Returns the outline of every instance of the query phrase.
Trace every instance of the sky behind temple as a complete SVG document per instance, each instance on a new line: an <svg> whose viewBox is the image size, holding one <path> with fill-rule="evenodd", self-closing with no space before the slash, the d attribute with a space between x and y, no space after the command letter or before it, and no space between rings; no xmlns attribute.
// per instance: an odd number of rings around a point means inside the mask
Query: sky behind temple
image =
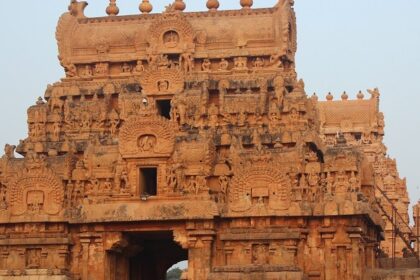
<svg viewBox="0 0 420 280"><path fill-rule="evenodd" d="M316 92L322 100L330 90L337 98L346 90L353 99L359 90L377 87L381 90L381 110L386 114L386 142L390 156L397 158L401 177L407 177L411 201L415 203L420 197L420 147L420 0L296 0L295 7L298 20L298 39L297 70L299 76L305 80L307 94ZM15 0L2 2L2 15L0 19L0 121L0 147L6 143L17 144L18 140L26 137L26 110L28 106L33 105L37 97L43 95L47 85L59 80L64 74L57 60L57 48L55 40L55 29L59 16L66 11L69 0ZM86 16L104 16L108 0L91 0L86 10ZM137 14L140 0L116 0L122 14ZM205 10L206 0L185 0L188 11ZM239 9L239 0L219 0L222 9ZM171 0L150 0L154 7L154 12L161 12ZM254 0L254 7L272 7L278 0Z"/></svg>

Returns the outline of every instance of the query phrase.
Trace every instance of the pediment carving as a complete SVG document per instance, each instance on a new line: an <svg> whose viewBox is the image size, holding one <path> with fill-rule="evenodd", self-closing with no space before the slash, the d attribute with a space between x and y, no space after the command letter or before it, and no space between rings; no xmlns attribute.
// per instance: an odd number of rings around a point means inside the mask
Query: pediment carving
<svg viewBox="0 0 420 280"><path fill-rule="evenodd" d="M157 95L174 94L182 92L184 89L184 75L180 70L176 69L168 68L162 69L152 69L145 71L140 80L142 88L144 93L148 95Z"/></svg>
<svg viewBox="0 0 420 280"><path fill-rule="evenodd" d="M150 27L148 32L149 36L147 40L153 50L159 50L160 53L181 53L187 50L194 49L194 37L195 35L194 30L189 22L182 14L174 13L167 13L153 22Z"/></svg>
<svg viewBox="0 0 420 280"><path fill-rule="evenodd" d="M64 194L64 188L62 182L53 171L48 168L43 164L41 159L35 158L27 159L26 167L21 170L17 174L12 180L9 186L10 192L10 210L12 215L19 216L24 214L55 215L59 214L63 208Z"/></svg>
<svg viewBox="0 0 420 280"><path fill-rule="evenodd" d="M274 211L278 210L282 211L286 210L290 207L291 199L291 186L287 176L281 172L278 168L272 165L268 165L261 163L254 163L240 171L232 179L229 195L229 209L233 212L239 212L264 213L268 211Z"/></svg>
<svg viewBox="0 0 420 280"><path fill-rule="evenodd" d="M175 139L173 123L163 117L157 116L150 116L146 117L132 117L122 126L120 134L120 145L119 147L121 155L125 158L159 157L169 157L172 153L174 149Z"/></svg>

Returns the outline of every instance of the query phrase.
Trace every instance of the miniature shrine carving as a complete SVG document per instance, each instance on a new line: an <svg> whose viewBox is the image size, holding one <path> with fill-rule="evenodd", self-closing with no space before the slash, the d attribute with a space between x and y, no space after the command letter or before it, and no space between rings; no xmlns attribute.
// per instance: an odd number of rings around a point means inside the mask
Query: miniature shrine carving
<svg viewBox="0 0 420 280"><path fill-rule="evenodd" d="M304 81L297 78L295 56L297 49L296 21L292 0L281 0L272 8L252 9L252 1L240 1L243 10L218 11L219 1L208 1L209 12L186 13L185 2L177 0L162 13L151 14L153 1L143 0L139 7L142 15L118 16L117 1L110 1L107 11L109 17L89 18L83 13L88 3L71 0L69 11L60 18L56 33L60 62L66 75L60 81L48 86L44 96L28 109L28 137L16 145L6 145L0 165L0 279L17 280L33 274L37 279L84 280L150 280L165 279L166 271L179 261L188 261L188 270L183 273L184 279L199 280L226 279L309 279L313 280L358 279L377 267L379 251L388 255L391 251L392 233L386 220L388 205L383 193L391 198L404 220L408 221L408 198L405 180L399 177L395 161L387 157L383 140L385 120L379 109L379 89L369 90L370 100L361 91L353 101L344 93L341 101L334 101L331 93L324 102L306 94ZM397 255L408 251L402 239L396 242ZM402 234L408 236L409 229L403 229Z"/></svg>

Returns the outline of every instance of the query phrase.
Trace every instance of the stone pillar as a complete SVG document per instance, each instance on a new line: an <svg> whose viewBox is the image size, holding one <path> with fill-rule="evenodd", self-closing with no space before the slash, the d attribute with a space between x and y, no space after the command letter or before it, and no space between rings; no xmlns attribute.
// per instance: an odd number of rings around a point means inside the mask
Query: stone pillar
<svg viewBox="0 0 420 280"><path fill-rule="evenodd" d="M376 249L378 245L379 244L371 242L365 245L365 259L366 267L367 269L371 269L376 268Z"/></svg>
<svg viewBox="0 0 420 280"><path fill-rule="evenodd" d="M208 279L211 269L212 244L214 239L213 235L195 236L194 235L189 237L189 249L188 272L188 279L193 280Z"/></svg>
<svg viewBox="0 0 420 280"><path fill-rule="evenodd" d="M106 266L105 257L105 253L103 243L102 236L97 234L84 233L80 235L80 241L82 249L82 262L80 265L81 276L81 280L101 280L105 279L105 270Z"/></svg>
<svg viewBox="0 0 420 280"><path fill-rule="evenodd" d="M82 249L82 260L80 269L81 275L81 279L83 280L87 280L88 278L88 272L89 256L89 252L90 238L87 236L81 235L80 237L80 241Z"/></svg>
<svg viewBox="0 0 420 280"><path fill-rule="evenodd" d="M361 232L362 234L362 229L358 227L352 227L347 229L347 231L351 240L352 252L352 270L351 274L353 280L361 280L362 275L363 263L362 264L363 258L361 252L361 243L362 237Z"/></svg>
<svg viewBox="0 0 420 280"><path fill-rule="evenodd" d="M215 234L212 223L205 223L199 224L206 229L198 230L197 231L195 222L189 222L187 225L187 230L174 230L174 241L181 245L182 249L188 249L188 280L200 280L209 279L209 276L211 269L212 247Z"/></svg>
<svg viewBox="0 0 420 280"><path fill-rule="evenodd" d="M331 227L327 228L324 228L320 229L321 238L322 238L324 245L324 257L325 261L324 270L325 280L336 280L337 268L336 259L335 259L333 254L332 253L332 240L336 231L336 229Z"/></svg>

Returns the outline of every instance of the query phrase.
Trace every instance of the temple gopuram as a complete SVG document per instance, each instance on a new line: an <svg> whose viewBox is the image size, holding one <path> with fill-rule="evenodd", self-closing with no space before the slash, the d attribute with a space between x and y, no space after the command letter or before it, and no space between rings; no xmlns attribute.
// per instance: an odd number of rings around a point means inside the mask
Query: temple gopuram
<svg viewBox="0 0 420 280"><path fill-rule="evenodd" d="M118 16L117 0L110 0L106 17L87 18L84 13L87 3L72 0L68 10L59 20L56 33L59 61L65 72L65 77L47 88L44 96L28 109L28 137L16 145L6 145L4 155L0 160L0 280L164 280L169 268L182 261L189 261L182 278L192 280L343 280L420 279L418 271L409 269L418 265L419 210L415 210L418 231L409 222L409 201L405 179L399 176L396 161L388 157L383 141L385 122L379 107L379 89L359 92L353 101L345 92L338 101L330 93L324 102L306 94L304 81L298 78L295 65L297 47L296 20L293 0L280 0L273 8L253 9L251 0L240 0L241 10L219 10L219 0L207 0L208 12L183 12L187 5L181 0L176 0L162 13L152 13L152 4L147 0L140 2L140 15ZM406 269L401 279L391 273L397 267Z"/></svg>

